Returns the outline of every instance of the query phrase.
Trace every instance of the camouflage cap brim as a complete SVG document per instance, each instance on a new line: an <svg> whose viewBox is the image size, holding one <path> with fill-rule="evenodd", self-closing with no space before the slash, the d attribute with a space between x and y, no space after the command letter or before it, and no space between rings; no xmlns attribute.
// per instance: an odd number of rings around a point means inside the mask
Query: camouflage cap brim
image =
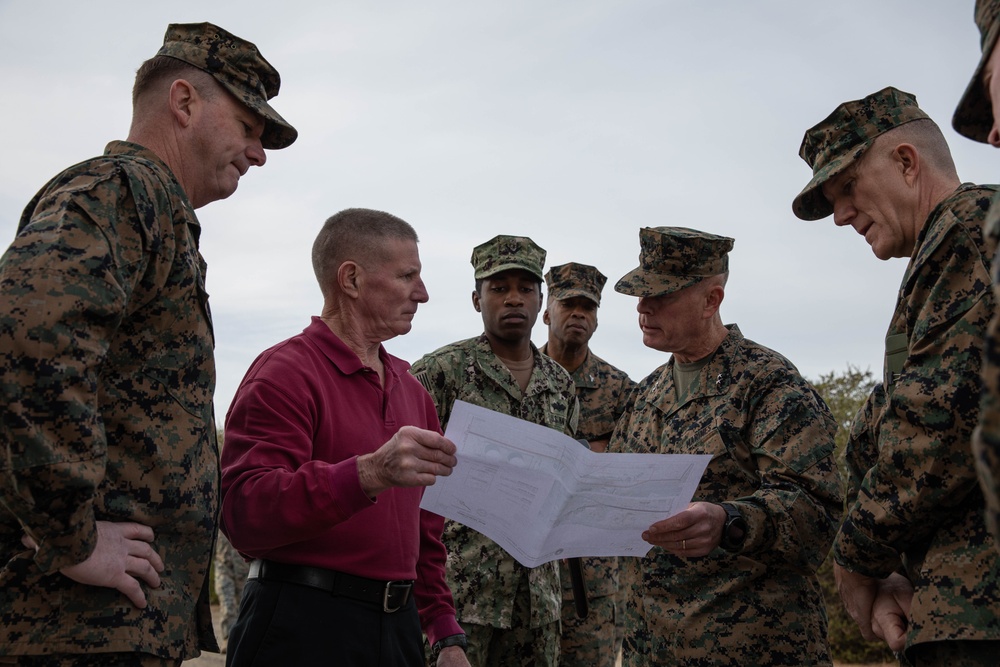
<svg viewBox="0 0 1000 667"><path fill-rule="evenodd" d="M559 301L576 297L583 297L589 299L599 306L600 304L600 295L594 293L585 289L578 288L558 289L553 290L549 287L549 296L550 300L557 300Z"/></svg>
<svg viewBox="0 0 1000 667"><path fill-rule="evenodd" d="M966 89L957 106L952 119L952 126L960 134L975 141L986 143L993 124L993 114L992 103L986 92L982 79L984 69L1000 36L1000 21L996 15L998 3L981 3L993 5L989 7L980 7L980 11L991 13L986 16L979 16L977 11L977 22L987 21L988 28L983 35L982 44L982 56Z"/></svg>
<svg viewBox="0 0 1000 667"><path fill-rule="evenodd" d="M263 118L266 123L261 138L263 148L271 150L283 149L289 146L296 140L298 135L297 130L281 117L267 101L258 96L245 94L245 92L223 81L222 85L241 101L245 105Z"/></svg>
<svg viewBox="0 0 1000 667"><path fill-rule="evenodd" d="M575 262L570 262L565 264L551 267L545 276L546 283L550 300L562 300L577 297L585 297L600 307L602 291L608 278L594 266Z"/></svg>
<svg viewBox="0 0 1000 667"><path fill-rule="evenodd" d="M919 108L915 95L890 86L862 98L839 104L824 120L805 131L798 155L810 166L813 175L807 185L793 201L792 210L799 219L816 220L831 215L834 207L824 198L821 188L829 180L842 172L863 155L880 136L910 122L929 119L927 114Z"/></svg>
<svg viewBox="0 0 1000 667"><path fill-rule="evenodd" d="M547 252L528 237L499 235L492 239L475 247L472 253L471 262L474 268L474 276L476 280L485 279L507 270L523 270L536 277L540 282L544 282L543 268Z"/></svg>
<svg viewBox="0 0 1000 667"><path fill-rule="evenodd" d="M494 265L485 270L475 271L474 276L476 280L489 278L502 272L510 270L519 270L524 271L537 278L540 282L544 282L544 278L541 272L530 267L528 263L522 262L513 262Z"/></svg>
<svg viewBox="0 0 1000 667"><path fill-rule="evenodd" d="M647 227L639 230L640 251L639 256L640 266L622 277L615 286L616 292L639 297L651 297L672 293L700 282L706 278L727 273L729 269L728 255L734 244L734 239L690 228L676 227Z"/></svg>
<svg viewBox="0 0 1000 667"><path fill-rule="evenodd" d="M672 293L696 284L703 280L708 276L671 276L659 274L638 267L621 278L615 285L615 291L622 294L638 297L654 297Z"/></svg>
<svg viewBox="0 0 1000 667"><path fill-rule="evenodd" d="M800 219L810 221L822 219L834 213L832 205L823 194L822 187L828 181L838 175L862 156L869 146L870 142L847 154L833 159L816 172L808 184L795 198L792 206L794 214Z"/></svg>

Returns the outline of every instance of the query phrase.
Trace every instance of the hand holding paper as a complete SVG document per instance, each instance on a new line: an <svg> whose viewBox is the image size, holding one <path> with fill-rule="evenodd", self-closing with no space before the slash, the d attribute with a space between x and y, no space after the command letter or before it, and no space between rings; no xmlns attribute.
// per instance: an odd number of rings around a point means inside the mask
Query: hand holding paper
<svg viewBox="0 0 1000 667"><path fill-rule="evenodd" d="M556 559L581 556L644 556L651 547L641 536L651 525L686 508L711 457L707 455L618 454L592 452L561 432L456 400L445 436L456 445L458 462L451 476L439 478L424 494L421 507L471 527L498 543L523 565L531 568Z"/></svg>

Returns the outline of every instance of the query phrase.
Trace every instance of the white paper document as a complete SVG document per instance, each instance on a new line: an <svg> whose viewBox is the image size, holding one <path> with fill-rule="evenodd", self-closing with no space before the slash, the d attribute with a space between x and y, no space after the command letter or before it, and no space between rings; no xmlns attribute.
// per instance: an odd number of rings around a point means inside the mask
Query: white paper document
<svg viewBox="0 0 1000 667"><path fill-rule="evenodd" d="M492 539L524 566L533 567L560 558L584 556L644 556L652 546L641 539L641 533L651 525L686 508L697 488L711 455L595 453L559 431L456 400L445 435L456 444L458 463L449 477L439 477L434 485L426 488L420 507L468 526Z"/></svg>

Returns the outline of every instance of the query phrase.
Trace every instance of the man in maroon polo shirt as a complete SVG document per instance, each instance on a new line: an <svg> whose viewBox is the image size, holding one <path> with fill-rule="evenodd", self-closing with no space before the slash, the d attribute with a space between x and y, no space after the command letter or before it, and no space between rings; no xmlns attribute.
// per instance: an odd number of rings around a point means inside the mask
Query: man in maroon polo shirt
<svg viewBox="0 0 1000 667"><path fill-rule="evenodd" d="M444 576L445 550L441 542L443 518L418 509L423 489L455 466L455 445L442 436L433 401L408 371L409 364L385 352L382 342L408 332L419 304L427 301L414 230L405 222L384 212L350 208L327 219L313 246L312 262L324 297L323 311L302 333L261 353L244 378L227 415L223 464L222 529L240 552L253 559L238 618L229 640L228 665L350 665L378 667L416 667L424 664L421 627L433 646L437 665L467 666L464 638Z"/></svg>

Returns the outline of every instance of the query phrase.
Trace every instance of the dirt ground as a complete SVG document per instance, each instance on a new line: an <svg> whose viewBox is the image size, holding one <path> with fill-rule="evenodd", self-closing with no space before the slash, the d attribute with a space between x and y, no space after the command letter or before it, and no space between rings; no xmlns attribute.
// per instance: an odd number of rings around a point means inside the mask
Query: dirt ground
<svg viewBox="0 0 1000 667"><path fill-rule="evenodd" d="M183 662L183 667L224 667L225 663L225 654L205 653L204 651L199 658ZM835 667L897 667L896 663L874 663L861 665L835 662ZM221 630L219 626L219 619L220 615L218 607L213 606L212 611L216 629L216 636L221 638ZM620 667L621 663L620 658L617 664Z"/></svg>

